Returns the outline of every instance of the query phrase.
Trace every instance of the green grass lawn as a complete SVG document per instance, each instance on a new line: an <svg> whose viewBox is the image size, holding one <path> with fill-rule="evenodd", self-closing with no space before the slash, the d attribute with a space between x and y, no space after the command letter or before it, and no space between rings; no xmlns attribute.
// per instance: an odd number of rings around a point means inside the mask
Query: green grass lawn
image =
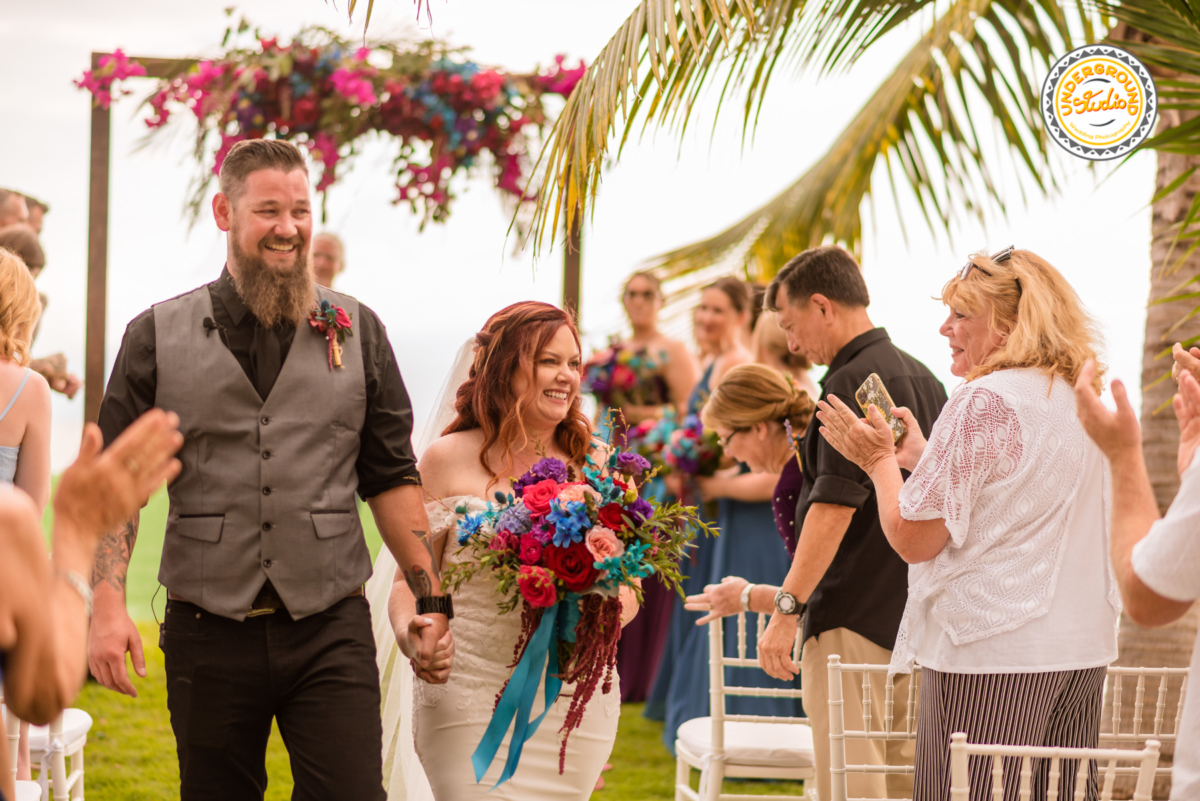
<svg viewBox="0 0 1200 801"><path fill-rule="evenodd" d="M167 513L166 491L158 493L142 512L139 537L130 566L128 584L128 607L142 634L148 673L146 679L132 678L140 694L136 700L106 690L93 683L87 684L74 705L88 711L95 721L86 750L87 794L94 801L156 801L178 797L178 768L166 704L166 690L162 651L158 650L155 611L161 620L166 595L161 591L151 604L158 586L157 572ZM593 796L598 801L637 801L673 798L674 761L661 742L662 724L644 719L641 704L624 705L612 758L615 768L606 774L606 788ZM275 728L267 752L269 786L265 798L280 801L291 797L292 779L287 754ZM725 792L755 795L801 793L800 783L752 782L726 782ZM369 510L363 505L363 523L373 559L382 545ZM49 505L44 523L49 531L51 509ZM693 788L698 774L693 772Z"/></svg>

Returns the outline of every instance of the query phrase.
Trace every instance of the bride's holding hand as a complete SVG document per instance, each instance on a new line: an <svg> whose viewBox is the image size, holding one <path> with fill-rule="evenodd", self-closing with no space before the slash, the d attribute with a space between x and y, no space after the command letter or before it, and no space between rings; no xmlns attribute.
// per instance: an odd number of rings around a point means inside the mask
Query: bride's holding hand
<svg viewBox="0 0 1200 801"><path fill-rule="evenodd" d="M507 307L491 317L476 338L474 357L467 380L457 390L454 419L425 451L419 465L424 486L432 499L428 505L434 556L440 566L472 558L459 550L455 534L461 514L482 511L495 493L511 493L511 477L525 474L543 457L556 458L580 471L595 446L588 420L580 409L581 354L577 331L568 314L546 303L524 302ZM483 736L497 698L509 676L521 627L520 613L498 614L496 581L482 571L461 586L454 596L455 616L449 625L458 651L448 677L443 673L444 651L414 685L414 719L416 748L436 800L447 801L485 797L499 799L587 799L613 746L619 716L620 686L590 699L582 725L570 734L563 775L559 775L560 730L569 707L574 686L566 685L535 734L525 745L520 763L512 779L491 792L507 757L509 733L482 781L476 782L471 757ZM401 638L415 638L413 600L404 581L392 585L392 623ZM631 595L622 594L622 626L638 611ZM542 714L542 689L531 714Z"/></svg>

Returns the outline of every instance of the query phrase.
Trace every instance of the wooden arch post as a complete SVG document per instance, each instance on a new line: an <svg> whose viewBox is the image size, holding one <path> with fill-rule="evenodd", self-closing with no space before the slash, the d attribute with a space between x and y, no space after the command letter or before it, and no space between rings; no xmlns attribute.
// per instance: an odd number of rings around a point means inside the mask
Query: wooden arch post
<svg viewBox="0 0 1200 801"><path fill-rule="evenodd" d="M84 404L85 422L96 422L105 387L105 345L107 294L108 218L111 152L111 110L93 104L91 116L87 278ZM194 63L194 59L171 59L130 57L146 69L146 77L161 78L172 76ZM91 70L98 70L100 58L111 54L94 51L91 56Z"/></svg>

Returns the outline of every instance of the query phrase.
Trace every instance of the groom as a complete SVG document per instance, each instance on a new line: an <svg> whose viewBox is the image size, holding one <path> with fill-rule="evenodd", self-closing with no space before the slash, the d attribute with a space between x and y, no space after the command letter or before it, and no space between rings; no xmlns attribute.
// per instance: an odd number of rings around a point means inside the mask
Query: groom
<svg viewBox="0 0 1200 801"><path fill-rule="evenodd" d="M169 488L170 504L159 575L168 597L160 643L165 655L169 710L177 743L182 799L261 800L266 787L265 750L274 717L290 755L296 799L383 799L379 679L369 611L362 589L373 569L357 511L356 492L368 501L381 534L417 598L419 616L408 634L420 673L434 669L434 651L449 651L450 597L443 595L421 536L429 529L410 439L412 410L384 328L377 315L348 296L313 286L309 255L312 227L307 167L298 149L284 141L250 140L233 146L221 168L213 210L218 228L227 233L227 266L216 281L143 311L127 328L100 412L100 427L109 443L149 407L159 406L180 416L182 472ZM137 515L100 543L94 572L95 608L89 646L91 672L108 688L136 696L124 664L127 650L139 675L145 676L140 640L125 608L125 579L138 528ZM317 303L331 303L328 335L309 322Z"/></svg>

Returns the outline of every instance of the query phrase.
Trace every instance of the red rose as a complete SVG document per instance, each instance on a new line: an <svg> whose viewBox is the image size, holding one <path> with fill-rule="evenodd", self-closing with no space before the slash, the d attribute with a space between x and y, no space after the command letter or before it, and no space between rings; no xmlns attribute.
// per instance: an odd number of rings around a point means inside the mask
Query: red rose
<svg viewBox="0 0 1200 801"><path fill-rule="evenodd" d="M557 497L559 490L559 484L551 479L546 479L525 488L522 497L525 506L532 516L542 517L550 512L550 502Z"/></svg>
<svg viewBox="0 0 1200 801"><path fill-rule="evenodd" d="M553 606L557 600L557 592L553 575L544 568L525 565L520 568L520 575L517 580L519 590L526 601L534 607L546 607Z"/></svg>
<svg viewBox="0 0 1200 801"><path fill-rule="evenodd" d="M573 592L581 592L591 587L601 573L593 567L595 560L583 542L576 542L566 548L548 547L543 553L545 565L563 582L566 589Z"/></svg>
<svg viewBox="0 0 1200 801"><path fill-rule="evenodd" d="M543 550L543 545L533 534L526 534L521 536L518 550L520 560L526 564L536 564L541 558Z"/></svg>
<svg viewBox="0 0 1200 801"><path fill-rule="evenodd" d="M628 528L625 518L625 510L619 504L611 503L600 508L598 512L598 524L615 531L620 531Z"/></svg>
<svg viewBox="0 0 1200 801"><path fill-rule="evenodd" d="M339 307L336 307L336 326L339 328L348 329L352 327L352 323L350 318L343 308Z"/></svg>

